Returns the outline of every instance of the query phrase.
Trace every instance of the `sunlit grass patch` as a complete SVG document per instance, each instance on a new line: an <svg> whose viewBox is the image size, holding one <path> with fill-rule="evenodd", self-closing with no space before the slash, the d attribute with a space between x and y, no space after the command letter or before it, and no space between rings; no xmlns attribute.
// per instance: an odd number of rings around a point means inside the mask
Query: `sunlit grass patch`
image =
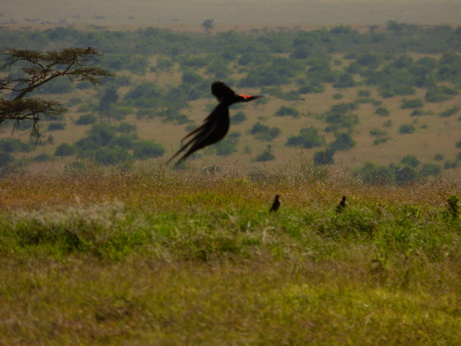
<svg viewBox="0 0 461 346"><path fill-rule="evenodd" d="M370 187L330 172L315 178L304 171L299 174L276 174L266 177L229 176L196 172L171 172L158 168L143 171L7 177L0 180L1 205L0 216L0 295L3 299L0 311L0 338L7 343L34 343L37 339L53 343L140 343L181 344L185 343L300 344L310 343L331 344L409 344L439 342L458 345L461 307L457 297L461 286L460 225L453 202L459 193L458 184L450 182L434 182L406 187L388 186ZM275 194L281 194L281 207L276 213L268 213ZM347 196L348 205L338 214L336 207L343 194Z"/></svg>

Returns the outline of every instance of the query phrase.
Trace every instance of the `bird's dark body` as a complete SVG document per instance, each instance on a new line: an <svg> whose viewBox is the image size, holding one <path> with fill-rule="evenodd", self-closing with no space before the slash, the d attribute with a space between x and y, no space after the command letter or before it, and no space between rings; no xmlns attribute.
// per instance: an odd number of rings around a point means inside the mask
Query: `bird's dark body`
<svg viewBox="0 0 461 346"><path fill-rule="evenodd" d="M228 133L230 125L229 107L233 104L240 102L249 102L262 96L237 95L232 89L222 82L214 82L211 87L212 94L218 99L219 103L205 120L202 125L188 134L182 141L188 140L181 148L168 162L172 160L181 153L186 151L184 155L178 160L177 165L195 152L208 146L216 143L223 139Z"/></svg>
<svg viewBox="0 0 461 346"><path fill-rule="evenodd" d="M269 211L270 212L275 212L279 209L281 204L280 201L280 195L276 195L274 199L274 201Z"/></svg>
<svg viewBox="0 0 461 346"><path fill-rule="evenodd" d="M341 213L343 212L347 205L346 200L346 196L343 196L339 204L337 205L336 210L337 213Z"/></svg>

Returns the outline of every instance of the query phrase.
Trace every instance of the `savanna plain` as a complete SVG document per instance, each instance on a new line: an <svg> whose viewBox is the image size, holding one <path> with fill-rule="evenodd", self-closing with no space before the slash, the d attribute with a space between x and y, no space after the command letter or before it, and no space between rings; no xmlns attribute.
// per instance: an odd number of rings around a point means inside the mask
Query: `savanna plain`
<svg viewBox="0 0 461 346"><path fill-rule="evenodd" d="M30 2L27 25L38 25L34 16L43 17L46 31L24 28L24 19L4 31L4 42L25 42L34 49L60 49L63 43L100 48L112 66L121 66L116 75L120 109L130 107L127 117L110 121L114 129L125 121L137 125L140 138L159 140L171 153L185 131L181 117L164 120L147 105L143 115L140 96L133 107L125 96L140 83L139 91L149 83L161 86L145 99L163 99L170 89L195 92L215 78L225 78L236 85L265 61L242 53L253 46L265 56L274 55L272 67L296 62L296 73L289 81L266 85L267 101L245 107L253 126L256 121L283 128L283 139L263 140L249 136L250 125L233 123L245 142L230 156L206 152L178 170L164 164L164 158L101 165L85 157L52 158L58 143L77 141L90 131L90 124L76 125L77 116L95 114L103 91L85 88L72 89L65 95L49 93L62 102L75 98L65 119L67 128L52 132L42 126L43 139L53 138L35 147L47 154L45 163L33 161L33 169L21 169L34 152L15 154L16 170L3 170L0 180L0 345L61 345L68 344L111 345L255 345L279 344L364 345L461 345L461 246L459 160L457 141L459 102L458 62L459 32L446 27L429 28L390 22L388 27L366 28L365 34L343 25L344 17L333 18L334 28L311 33L269 26L286 24L303 26L320 25L336 2L292 2L320 12L309 23L302 11L274 23L286 6L261 7L262 1L249 1L245 13L235 23L232 11L219 11L228 1L202 1L201 8L176 1L156 1L155 24L171 29L174 24L198 37L143 28L131 34L92 27L76 32L73 27L61 29L47 23L61 16L77 25L119 25L122 31L137 21L150 24L153 18L139 0L122 9L105 0L91 6L50 1L54 10L39 12L39 2ZM309 151L286 149L286 142L304 126L315 126L330 143L334 134L325 130L324 118L338 114L328 109L359 113L334 126L356 138L357 146L337 153L336 165L314 165ZM445 173L399 183L386 181L387 173L366 182L342 165L358 166L373 159L400 173L401 159L409 153L429 164L450 158ZM416 0L380 5L387 11L371 11L368 20L385 22L384 14L403 6L392 18L425 24L456 22L459 5L448 1L437 11L438 2L422 1L419 12L410 11ZM199 124L213 105L203 95L191 96L180 109ZM364 26L357 12L365 2L357 1L338 13ZM271 147L278 160L258 164L248 157ZM144 46L130 37L144 36L163 52L142 56ZM286 104L301 109L301 116L269 116ZM198 50L207 41L233 48L219 53ZM374 70L393 77L376 86L366 81ZM443 34L448 38L428 52L423 39ZM227 29L246 30L255 16L262 31L240 35ZM392 90L408 71L425 78L410 78L409 87ZM209 34L200 25L206 16L221 19ZM132 73L124 66L140 57L143 71ZM11 2L3 7L5 22L19 9ZM192 164L204 158L207 165L217 161L227 168L222 170ZM431 101L426 91L448 91L442 100ZM279 211L268 212L276 193L282 197ZM416 133L399 133L397 127L411 122ZM241 85L239 89L260 92L265 85ZM342 196L347 196L347 206L338 213L337 206ZM204 68L216 58L219 71ZM241 162L259 167L250 171L242 170ZM351 41L364 51L351 54ZM393 50L373 52L386 43ZM8 126L1 134L2 140L11 136ZM374 45L365 49L358 45L369 40ZM130 15L130 22L124 27L121 18ZM335 71L352 75L352 81L343 77ZM301 87L306 89L305 99L298 96ZM123 43L121 47L112 44L113 37ZM258 14L271 9L272 17ZM298 77L310 65L311 73ZM179 5L188 7L178 15ZM408 42L417 42L406 52Z"/></svg>
<svg viewBox="0 0 461 346"><path fill-rule="evenodd" d="M458 344L460 340L460 293L461 281L458 197L460 184L441 180L401 187L367 186L337 172L317 169L306 162L291 171L260 180L237 175L227 176L170 170L162 166L146 166L134 172L113 171L102 174L98 169L81 173L68 172L54 175L26 174L0 180L2 210L0 226L0 339L3 344L372 344ZM275 214L267 212L276 193L281 195L282 206ZM342 194L348 196L348 206L340 213L335 211Z"/></svg>

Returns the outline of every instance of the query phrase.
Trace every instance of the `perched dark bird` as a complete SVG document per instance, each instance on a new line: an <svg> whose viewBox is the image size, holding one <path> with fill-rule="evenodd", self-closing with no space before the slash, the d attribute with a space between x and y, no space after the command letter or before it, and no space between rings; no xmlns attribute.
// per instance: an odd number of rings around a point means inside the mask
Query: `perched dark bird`
<svg viewBox="0 0 461 346"><path fill-rule="evenodd" d="M185 136L181 142L191 137L179 150L175 155L168 160L168 163L184 151L186 151L178 161L176 165L180 163L193 153L205 147L216 143L223 139L228 132L230 124L229 107L233 104L240 102L248 102L261 97L261 96L238 95L231 88L224 83L219 81L217 81L212 84L211 89L212 94L218 99L219 103L206 119L202 125Z"/></svg>
<svg viewBox="0 0 461 346"><path fill-rule="evenodd" d="M343 211L345 208L347 204L346 203L346 198L347 197L343 196L339 204L338 204L336 208L336 212L339 213L343 212Z"/></svg>
<svg viewBox="0 0 461 346"><path fill-rule="evenodd" d="M276 195L273 203L269 211L270 212L275 212L279 209L280 205L281 204L279 199L280 197L280 195Z"/></svg>

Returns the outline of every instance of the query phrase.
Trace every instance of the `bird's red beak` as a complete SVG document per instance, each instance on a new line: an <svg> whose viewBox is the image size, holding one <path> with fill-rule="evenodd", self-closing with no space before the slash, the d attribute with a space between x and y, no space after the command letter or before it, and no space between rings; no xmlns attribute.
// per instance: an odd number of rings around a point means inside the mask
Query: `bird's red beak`
<svg viewBox="0 0 461 346"><path fill-rule="evenodd" d="M262 97L264 96L252 96L244 94L238 96L242 97L244 102L248 102Z"/></svg>

